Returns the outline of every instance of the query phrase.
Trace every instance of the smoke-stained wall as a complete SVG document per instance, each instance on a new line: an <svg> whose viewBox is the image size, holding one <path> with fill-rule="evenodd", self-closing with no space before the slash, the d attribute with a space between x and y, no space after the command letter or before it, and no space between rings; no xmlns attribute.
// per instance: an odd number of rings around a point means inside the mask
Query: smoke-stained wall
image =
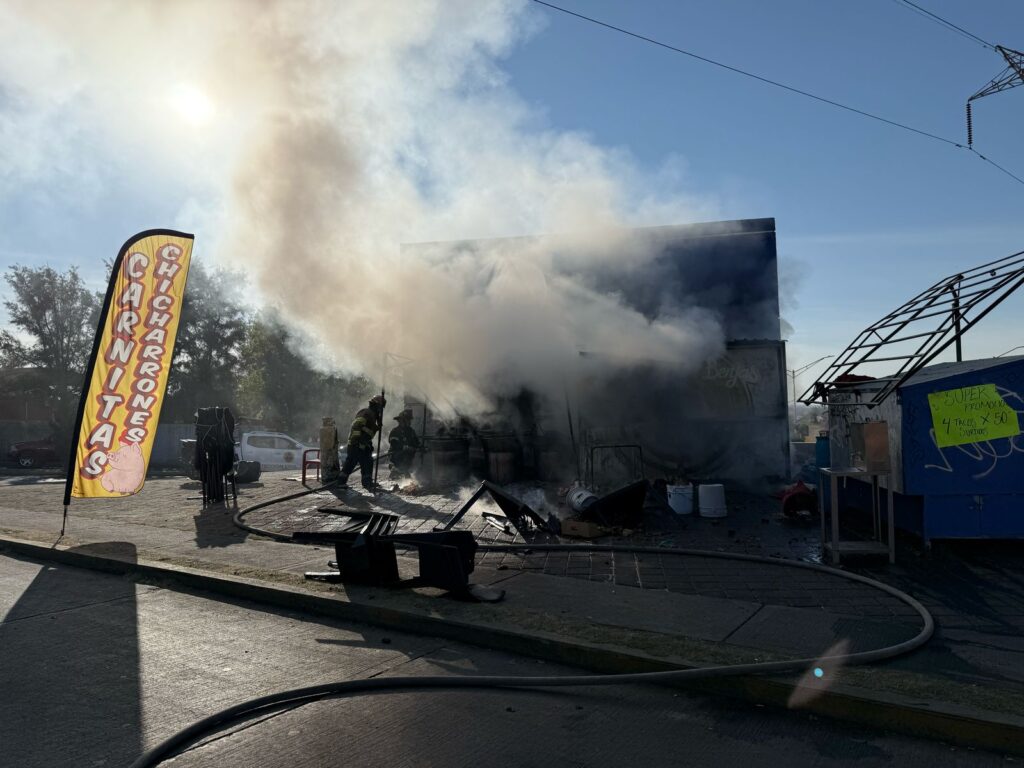
<svg viewBox="0 0 1024 768"><path fill-rule="evenodd" d="M594 443L636 442L642 446L648 470L658 475L697 481L727 481L755 489L788 477L788 423L785 399L784 346L781 341L731 341L722 355L705 363L697 374L675 377L651 370L624 371L614 379L583 390L578 398L589 440Z"/></svg>
<svg viewBox="0 0 1024 768"><path fill-rule="evenodd" d="M664 312L668 304L699 309L712 315L723 330L727 346L722 354L703 360L698 371L689 375L635 367L621 372L609 382L596 384L580 392L581 406L595 442L634 441L642 444L649 468L661 474L697 480L725 480L754 488L789 476L788 417L786 402L785 351L780 332L775 221L771 218L635 230L636 247L657 252L647 268L636 274L608 272L601 280L620 285L626 303L651 316Z"/></svg>
<svg viewBox="0 0 1024 768"><path fill-rule="evenodd" d="M420 259L436 253L439 267L453 260L474 260L504 249L512 253L550 247L548 283L578 286L590 296L614 297L617 305L639 313L649 324L685 317L685 328L712 327L723 338L716 343L633 347L625 334L619 343L600 344L600 339L577 334L574 352L564 347L559 354L576 359L552 361L563 385L540 387L549 402L547 429L566 430L565 407L559 400L564 392L585 441L591 444L629 442L642 444L649 471L697 480L724 480L755 487L788 477L788 419L786 398L784 346L781 342L774 218L689 225L633 229L615 234L607 251L596 256L570 238L528 238L408 245L402 249ZM508 384L541 379L518 370L509 372ZM506 381L494 380L494 395L501 395ZM482 268L480 279L485 284L492 276ZM602 248L590 235L591 248ZM552 336L565 330L551 328Z"/></svg>

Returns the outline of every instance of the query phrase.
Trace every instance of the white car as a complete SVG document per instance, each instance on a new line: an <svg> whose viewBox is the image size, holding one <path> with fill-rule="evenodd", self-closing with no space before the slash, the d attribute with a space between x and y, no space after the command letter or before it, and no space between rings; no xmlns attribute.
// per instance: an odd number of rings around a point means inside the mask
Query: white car
<svg viewBox="0 0 1024 768"><path fill-rule="evenodd" d="M240 442L236 446L236 452L240 461L258 461L263 470L300 469L304 451L318 446L307 446L285 434L276 432L249 432L243 434Z"/></svg>

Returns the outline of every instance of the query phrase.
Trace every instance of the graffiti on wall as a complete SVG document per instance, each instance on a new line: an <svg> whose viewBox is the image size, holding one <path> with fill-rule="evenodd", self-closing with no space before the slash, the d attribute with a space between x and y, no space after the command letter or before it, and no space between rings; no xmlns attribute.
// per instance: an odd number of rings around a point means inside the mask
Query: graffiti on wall
<svg viewBox="0 0 1024 768"><path fill-rule="evenodd" d="M729 350L727 354L706 362L701 377L703 398L711 410L727 410L738 407L747 412L770 411L774 410L773 388L781 386L781 375L778 354L774 347Z"/></svg>
<svg viewBox="0 0 1024 768"><path fill-rule="evenodd" d="M850 464L849 445L851 434L851 424L855 422L863 409L852 393L835 392L830 394L828 402L829 410L828 427L833 466L846 466Z"/></svg>

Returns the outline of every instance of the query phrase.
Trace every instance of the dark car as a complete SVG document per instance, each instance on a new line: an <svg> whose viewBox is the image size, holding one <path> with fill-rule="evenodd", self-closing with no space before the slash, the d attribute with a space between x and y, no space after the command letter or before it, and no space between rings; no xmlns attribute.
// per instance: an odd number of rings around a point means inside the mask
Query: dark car
<svg viewBox="0 0 1024 768"><path fill-rule="evenodd" d="M30 468L58 463L55 445L52 439L43 439L45 440L29 441L12 444L8 451L8 458L22 468Z"/></svg>

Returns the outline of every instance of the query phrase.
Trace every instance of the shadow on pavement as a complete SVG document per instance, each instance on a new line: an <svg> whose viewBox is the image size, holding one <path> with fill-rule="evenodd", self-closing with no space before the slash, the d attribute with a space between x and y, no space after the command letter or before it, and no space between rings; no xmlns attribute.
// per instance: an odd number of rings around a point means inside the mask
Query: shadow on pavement
<svg viewBox="0 0 1024 768"><path fill-rule="evenodd" d="M139 649L135 584L127 579L95 575L75 569L43 565L0 624L0 763L20 768L127 764L142 751ZM136 561L135 546L127 542L109 542L78 547L69 551L101 551L124 561ZM37 565L31 561L20 560L29 567Z"/></svg>
<svg viewBox="0 0 1024 768"><path fill-rule="evenodd" d="M65 482L63 478L43 476L24 476L22 477L14 477L3 482L4 485L16 486L25 485L52 484L61 484Z"/></svg>
<svg viewBox="0 0 1024 768"><path fill-rule="evenodd" d="M243 542L248 536L247 532L234 525L233 516L240 506L235 502L226 501L221 503L213 503L204 507L198 502L199 509L193 518L196 530L195 544L200 548L225 547Z"/></svg>

